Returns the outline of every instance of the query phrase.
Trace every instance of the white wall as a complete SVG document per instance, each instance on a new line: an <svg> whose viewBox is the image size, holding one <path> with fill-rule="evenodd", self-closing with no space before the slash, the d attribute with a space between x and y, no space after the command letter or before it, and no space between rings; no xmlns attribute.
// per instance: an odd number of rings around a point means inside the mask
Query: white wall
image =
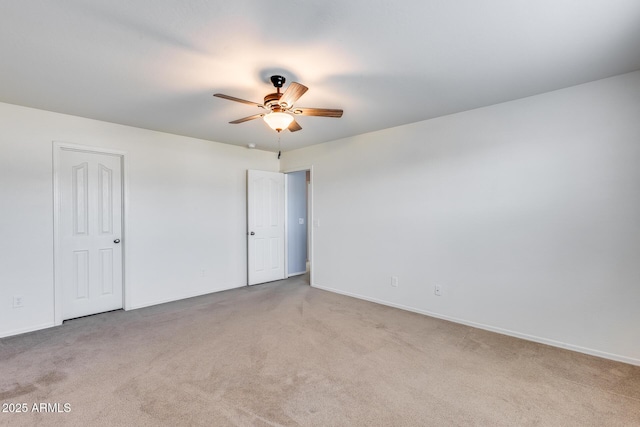
<svg viewBox="0 0 640 427"><path fill-rule="evenodd" d="M287 274L292 275L306 272L307 248L307 188L306 171L290 172L286 175L287 179ZM300 224L300 219L304 221Z"/></svg>
<svg viewBox="0 0 640 427"><path fill-rule="evenodd" d="M128 305L133 308L239 286L246 285L246 169L279 170L277 156L273 153L243 148L0 103L0 337L53 325L53 222L52 141L57 141L126 151L129 190L128 205L128 234L123 242L127 253ZM13 295L23 295L25 306L17 309L12 308Z"/></svg>
<svg viewBox="0 0 640 427"><path fill-rule="evenodd" d="M314 165L314 215L321 222L314 234L314 286L640 365L640 140L640 76L638 72L533 97L284 153L280 166L274 154L0 103L0 337L53 325L53 269L52 140L127 151L129 194L129 232L126 243L131 306L138 307L246 284L245 169L287 170ZM25 307L12 309L12 295L23 295ZM436 297L432 292L434 283L444 284L444 296ZM390 276L399 276L399 288L390 287Z"/></svg>
<svg viewBox="0 0 640 427"><path fill-rule="evenodd" d="M314 165L314 218L321 222L314 232L314 286L614 359L640 364L640 71L537 96L284 153L280 168ZM434 284L444 285L444 296L434 296ZM391 275L399 276L399 287L390 287Z"/></svg>

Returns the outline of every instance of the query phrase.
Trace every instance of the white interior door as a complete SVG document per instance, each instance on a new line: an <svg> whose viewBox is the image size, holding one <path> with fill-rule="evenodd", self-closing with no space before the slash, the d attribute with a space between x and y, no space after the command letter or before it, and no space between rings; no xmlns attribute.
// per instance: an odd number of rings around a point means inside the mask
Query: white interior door
<svg viewBox="0 0 640 427"><path fill-rule="evenodd" d="M247 201L248 211L248 284L253 285L278 280L285 278L284 249L285 227L284 174L272 172L249 170L247 178L248 197Z"/></svg>
<svg viewBox="0 0 640 427"><path fill-rule="evenodd" d="M63 149L60 154L59 170L60 226L60 275L62 290L62 320L123 308L122 242L122 167L121 156Z"/></svg>

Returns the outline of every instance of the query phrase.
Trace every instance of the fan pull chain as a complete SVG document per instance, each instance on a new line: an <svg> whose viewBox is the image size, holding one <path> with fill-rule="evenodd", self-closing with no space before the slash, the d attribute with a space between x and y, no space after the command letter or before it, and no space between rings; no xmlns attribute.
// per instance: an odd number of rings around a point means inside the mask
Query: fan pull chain
<svg viewBox="0 0 640 427"><path fill-rule="evenodd" d="M278 135L278 146L279 150L278 155L278 159L282 158L281 157L281 136L279 132Z"/></svg>

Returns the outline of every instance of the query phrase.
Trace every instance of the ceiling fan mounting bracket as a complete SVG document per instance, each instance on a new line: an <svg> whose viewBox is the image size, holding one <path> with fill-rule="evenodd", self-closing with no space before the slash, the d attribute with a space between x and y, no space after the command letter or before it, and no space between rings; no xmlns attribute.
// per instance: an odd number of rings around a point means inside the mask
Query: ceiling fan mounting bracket
<svg viewBox="0 0 640 427"><path fill-rule="evenodd" d="M285 77L278 75L274 75L270 77L270 79L271 81L274 86L274 87L278 88L278 89L283 87L283 86L286 81Z"/></svg>

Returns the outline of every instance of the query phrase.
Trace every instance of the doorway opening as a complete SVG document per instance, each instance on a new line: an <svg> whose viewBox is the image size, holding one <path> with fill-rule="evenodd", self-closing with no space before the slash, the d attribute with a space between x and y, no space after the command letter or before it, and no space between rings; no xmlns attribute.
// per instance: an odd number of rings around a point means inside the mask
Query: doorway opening
<svg viewBox="0 0 640 427"><path fill-rule="evenodd" d="M298 276L306 274L311 275L312 267L312 230L311 226L312 208L312 168L300 168L302 169L285 171L286 180L285 213L286 217L285 224L286 233L285 245L286 277Z"/></svg>
<svg viewBox="0 0 640 427"><path fill-rule="evenodd" d="M309 284L313 284L313 231L309 224L313 224L313 167L306 167L298 169L276 172L253 170L247 171L247 285L255 285L301 275Z"/></svg>

